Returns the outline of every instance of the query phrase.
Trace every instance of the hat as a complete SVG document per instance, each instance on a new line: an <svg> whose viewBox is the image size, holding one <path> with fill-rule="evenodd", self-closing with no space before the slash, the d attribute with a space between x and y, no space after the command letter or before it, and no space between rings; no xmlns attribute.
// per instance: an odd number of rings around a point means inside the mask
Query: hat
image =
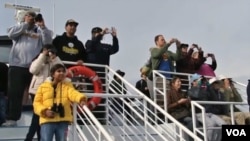
<svg viewBox="0 0 250 141"><path fill-rule="evenodd" d="M216 77L212 77L214 78L209 79L209 84L213 84L214 82L219 81Z"/></svg>
<svg viewBox="0 0 250 141"><path fill-rule="evenodd" d="M117 70L116 73L117 73L121 76L123 77L125 74L126 73L120 70Z"/></svg>
<svg viewBox="0 0 250 141"><path fill-rule="evenodd" d="M228 79L232 79L223 75L221 75L219 76L218 77L219 80Z"/></svg>
<svg viewBox="0 0 250 141"><path fill-rule="evenodd" d="M94 33L98 33L102 32L102 28L98 27L94 27L93 29L92 27L91 33L93 34Z"/></svg>
<svg viewBox="0 0 250 141"><path fill-rule="evenodd" d="M191 81L192 82L201 78L201 75L200 75L196 73L192 75L191 76L190 82Z"/></svg>
<svg viewBox="0 0 250 141"><path fill-rule="evenodd" d="M68 21L67 19L65 26L67 26L69 24L75 24L75 26L78 26L78 22L74 21L76 20L70 19Z"/></svg>
<svg viewBox="0 0 250 141"><path fill-rule="evenodd" d="M181 43L180 46L180 48L186 48L190 45L183 43Z"/></svg>
<svg viewBox="0 0 250 141"><path fill-rule="evenodd" d="M29 11L24 14L27 15L31 16L35 18L36 17L36 13L31 11Z"/></svg>

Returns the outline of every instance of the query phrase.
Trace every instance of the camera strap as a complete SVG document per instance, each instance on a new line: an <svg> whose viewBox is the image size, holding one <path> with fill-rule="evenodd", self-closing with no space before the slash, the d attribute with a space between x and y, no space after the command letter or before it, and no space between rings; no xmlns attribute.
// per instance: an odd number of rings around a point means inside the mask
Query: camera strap
<svg viewBox="0 0 250 141"><path fill-rule="evenodd" d="M53 99L53 105L55 103L56 93L56 91L57 85L53 85L54 92Z"/></svg>
<svg viewBox="0 0 250 141"><path fill-rule="evenodd" d="M56 91L57 85L53 85L54 90L53 101L53 105L55 103L56 95L57 95ZM61 81L60 92L60 100L59 104L62 103L62 83ZM57 104L57 103L56 102L56 104Z"/></svg>
<svg viewBox="0 0 250 141"><path fill-rule="evenodd" d="M60 93L60 105L62 102L62 83L61 81Z"/></svg>

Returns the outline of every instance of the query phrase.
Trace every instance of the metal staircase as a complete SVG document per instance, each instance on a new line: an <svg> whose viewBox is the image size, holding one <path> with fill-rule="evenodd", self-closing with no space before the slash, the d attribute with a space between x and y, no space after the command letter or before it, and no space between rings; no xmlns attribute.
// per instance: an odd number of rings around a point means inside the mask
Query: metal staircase
<svg viewBox="0 0 250 141"><path fill-rule="evenodd" d="M161 107L138 90L134 86L117 74L114 70L107 66L103 66L91 64L83 64L87 66L104 67L108 73L105 78L106 82L103 86L105 87L103 94L96 94L88 90L84 87L78 90L83 92L90 98L94 96L96 97L100 97L106 101L98 105L99 107L103 106L105 110L101 111L95 111L97 110L90 111L85 105L83 108L79 107L82 111L76 110L78 105L74 104L73 109L74 120L67 133L68 141L120 141L122 140L127 141L131 140L132 141L173 141L177 140L186 141L188 135L196 141L203 141L191 131L178 122ZM31 112L26 116L24 111L22 117L25 121L20 121L17 127L8 128L2 127L0 129L0 140L23 140L26 135L31 117L30 118ZM117 94L113 89L109 87L114 75L118 77L127 88L126 91L127 94ZM102 112L106 115L104 119L99 119L93 116L97 112ZM80 86L87 86L92 84L85 81L79 81L73 84ZM26 125L20 131L21 123ZM63 62L69 64L76 64L72 62ZM19 135L15 137L12 135ZM115 94L108 93L110 92Z"/></svg>

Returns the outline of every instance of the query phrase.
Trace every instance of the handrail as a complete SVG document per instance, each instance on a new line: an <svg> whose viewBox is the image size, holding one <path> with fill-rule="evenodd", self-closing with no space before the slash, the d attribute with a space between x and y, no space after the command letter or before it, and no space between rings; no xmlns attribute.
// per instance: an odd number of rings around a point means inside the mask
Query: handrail
<svg viewBox="0 0 250 141"><path fill-rule="evenodd" d="M114 141L109 134L103 127L93 114L85 104L83 107L78 106L78 108L79 108L81 112L85 112L90 118L95 125L99 130L100 133L98 134L100 135L101 132L102 133L106 140L109 141ZM87 139L87 138L84 134L83 132L79 132L77 133L81 135L79 136L82 136L86 141ZM73 112L74 116L76 113L76 110L77 104L75 103L73 104L74 108ZM75 134L74 134L75 132L73 128L73 135L74 133L73 140L75 139ZM76 123L76 117L75 115L74 118L74 123ZM76 128L79 130L80 129L78 125L76 124ZM99 141L101 141L101 138L99 138Z"/></svg>
<svg viewBox="0 0 250 141"><path fill-rule="evenodd" d="M183 137L182 134L184 132L190 136L191 137L198 141L200 141L202 140L198 137L192 132L170 115L156 104L151 99L146 96L140 91L137 89L125 79L119 75L113 70L108 66L104 65L105 69L109 72L109 75L105 75L107 76L107 79L106 80L110 81L108 78L111 74L116 75L122 82L122 83L126 85L128 89L128 94L127 94L123 96L123 94L119 95L112 94L112 97L116 97L116 96L121 98L124 97L128 98L134 94L138 96L141 96L143 100L160 112L161 114L169 120L173 122L177 127L178 125L180 132L181 130L181 137ZM128 106L136 115L143 119L145 119L145 117L140 116L140 114L136 112L134 108L127 102L125 100L124 104ZM157 127L152 126L147 120L143 122L146 124L145 129L148 127L154 130ZM96 97L105 97L110 98L108 94L103 95L103 94L101 95L93 95ZM166 140L166 138L162 136L160 132L157 130L155 130L155 131L159 137L161 137ZM71 64L77 64L74 62L68 62L64 61L64 63ZM86 63L86 64L83 65L91 65ZM127 125L122 126L125 127L127 127ZM102 65L97 65L99 66L104 66ZM91 96L87 94L85 94L88 96ZM147 111L145 115L145 116L147 115ZM151 112L150 109L148 112ZM95 65L93 65L93 66L97 66ZM130 92L134 91L133 92L133 93Z"/></svg>
<svg viewBox="0 0 250 141"><path fill-rule="evenodd" d="M206 128L207 130L207 125L205 124L203 124L203 132L205 133L203 133L198 130L196 130L196 120L197 122L195 112L195 107L199 107L197 108L201 109L202 117L202 122L205 123L206 123L206 116L204 116L205 114L205 108L201 105L195 101L191 101L191 108L193 112L192 112L193 128L194 133L197 134L196 132L199 132L199 134L203 135L205 139L204 141L207 141L208 140L207 136L207 132Z"/></svg>
<svg viewBox="0 0 250 141"><path fill-rule="evenodd" d="M90 117L98 128L99 128L100 132L102 132L105 137L107 141L113 141L113 140L110 136L108 132L107 132L96 118L85 104L83 107L84 111L89 115L87 116L91 116Z"/></svg>
<svg viewBox="0 0 250 141"><path fill-rule="evenodd" d="M165 84L164 80L166 80L165 76L162 74L166 74L179 75L183 75L187 76L187 77L189 84L189 88L190 86L190 78L192 74L184 73L175 72L163 71L157 70L153 70L153 74L154 78L160 77L163 81L161 82L164 86ZM222 103L226 104L230 104L230 109L231 113L230 113L232 118L231 118L233 125L235 121L234 122L233 109L233 105L238 105L243 108L244 107L239 105L247 105L247 103L245 103L246 99L245 100L246 95L243 95L241 92L241 97L242 97L244 102L221 102L223 101L218 102L212 102L210 103L218 104L222 104ZM163 90L157 87L155 87L156 82L155 81L153 82L154 88L154 95L159 94L160 94L164 96L166 95L166 86L163 87ZM240 86L244 87L248 86L244 84L239 82L234 81L236 85L237 83ZM167 102L164 98L164 105L168 105L167 104ZM206 124L204 127L203 125L203 129L205 132L204 128L207 129ZM205 102L204 101L199 102L201 102L198 104L201 104ZM164 109L166 110L168 109L164 106ZM212 77L205 76L205 77L210 78ZM192 108L192 112L194 110L196 110ZM207 101L206 104L210 101ZM194 132L195 133L196 133L195 129ZM205 135L206 137L206 133L204 133ZM203 117L205 117L204 114ZM202 119L205 120L205 118ZM243 92L245 91L244 89ZM195 119L194 117L193 120ZM159 83L158 81L157 83ZM240 90L242 90L241 88ZM195 101L197 102L199 101ZM194 122L193 124L195 124Z"/></svg>

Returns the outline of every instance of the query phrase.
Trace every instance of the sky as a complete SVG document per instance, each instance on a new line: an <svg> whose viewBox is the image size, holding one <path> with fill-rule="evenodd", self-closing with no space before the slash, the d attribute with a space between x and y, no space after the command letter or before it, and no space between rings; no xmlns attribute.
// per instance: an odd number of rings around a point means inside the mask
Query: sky
<svg viewBox="0 0 250 141"><path fill-rule="evenodd" d="M0 35L5 35L8 27L15 24L14 16L15 10L4 8L5 3L16 3L22 5L37 7L41 8L41 13L43 14L47 27L53 30L55 34L62 34L65 30L64 28L66 20L73 19L79 22L76 35L84 44L91 36L90 32L92 28L98 26L103 27L116 27L119 41L120 48L119 52L111 56L110 67L115 70L120 69L126 72L125 78L133 84L140 79L140 74L139 70L150 56L149 48L154 46L154 37L159 34L164 35L166 39L175 38L179 39L181 42L190 44L195 43L202 47L205 53L214 53L218 64L215 72L218 75L222 74L230 77L245 84L250 76L250 68L248 60L250 49L249 45L250 43L250 1L248 0L172 0L53 0L0 0ZM110 43L111 39L110 34L104 37L104 42ZM170 47L170 51L175 51L176 47L174 45ZM207 63L212 63L208 58Z"/></svg>

